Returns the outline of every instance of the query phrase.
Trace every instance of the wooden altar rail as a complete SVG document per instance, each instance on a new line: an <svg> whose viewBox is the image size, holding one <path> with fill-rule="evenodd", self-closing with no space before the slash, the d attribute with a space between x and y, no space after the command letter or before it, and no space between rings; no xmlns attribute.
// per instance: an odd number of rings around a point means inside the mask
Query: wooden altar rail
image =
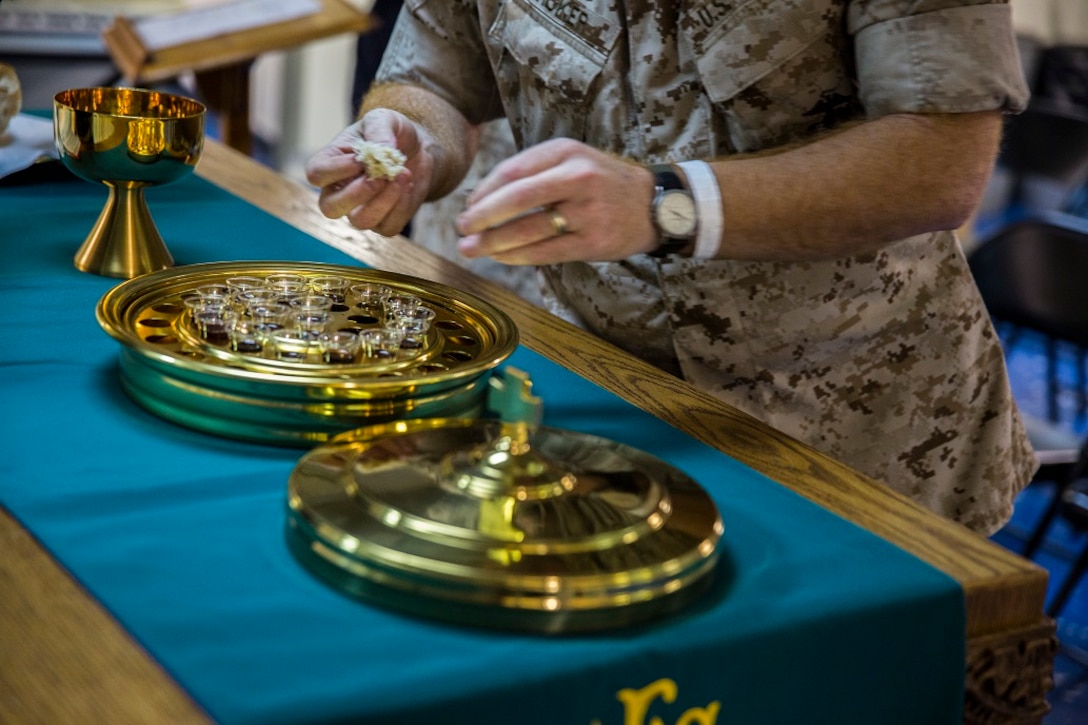
<svg viewBox="0 0 1088 725"><path fill-rule="evenodd" d="M1055 650L1054 625L1043 615L1047 571L956 524L936 516L906 498L677 379L564 322L502 288L401 238L386 238L320 215L315 192L285 178L221 144L210 141L196 172L257 207L377 269L410 274L471 292L502 308L517 324L523 344L786 486L793 491L906 550L957 580L965 590L968 661L965 721L972 723L1039 723L1045 712ZM35 698L13 711L42 713L42 722L79 721L89 712L107 712L111 723L165 721L176 723L203 721L203 713L93 600L6 514L0 516L0 582L9 624L36 645L33 660L20 663L20 671L3 675L15 682L18 696ZM7 693L0 700L0 722L5 712Z"/></svg>

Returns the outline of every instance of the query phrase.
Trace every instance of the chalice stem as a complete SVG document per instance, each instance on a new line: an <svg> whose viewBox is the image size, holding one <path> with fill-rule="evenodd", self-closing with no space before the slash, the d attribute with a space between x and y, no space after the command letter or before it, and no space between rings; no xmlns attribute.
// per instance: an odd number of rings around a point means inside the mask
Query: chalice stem
<svg viewBox="0 0 1088 725"><path fill-rule="evenodd" d="M173 267L174 261L154 223L144 197L144 187L108 184L109 197L94 226L75 256L75 265L80 271L127 279L153 271Z"/></svg>

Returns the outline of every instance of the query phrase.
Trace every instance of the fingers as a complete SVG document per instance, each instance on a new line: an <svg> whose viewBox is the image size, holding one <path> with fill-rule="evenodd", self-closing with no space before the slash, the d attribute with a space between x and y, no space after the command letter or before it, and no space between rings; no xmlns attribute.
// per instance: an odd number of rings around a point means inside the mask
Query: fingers
<svg viewBox="0 0 1088 725"><path fill-rule="evenodd" d="M372 142L397 148L409 158L415 155L419 149L417 130L412 122L400 113L387 109L376 109L367 113L358 123L361 137Z"/></svg>
<svg viewBox="0 0 1088 725"><path fill-rule="evenodd" d="M465 235L477 234L488 230L506 226L518 220L564 199L561 190L561 170L549 170L529 179L514 181L492 194L481 199L460 214L456 223L458 230Z"/></svg>
<svg viewBox="0 0 1088 725"><path fill-rule="evenodd" d="M542 242L527 244L488 255L492 259L503 264L514 265L541 265L577 261L606 261L597 259L592 255L587 255L587 236L575 233L569 233L564 235L550 237ZM470 238L464 238L461 243L468 242Z"/></svg>
<svg viewBox="0 0 1088 725"><path fill-rule="evenodd" d="M562 254L565 248L585 254L580 245L579 238L571 221L558 207L546 207L523 215L496 228L463 237L458 243L460 252L467 257L489 256L499 261L510 264L535 264L546 255L553 262L552 255ZM540 249L546 242L548 250Z"/></svg>
<svg viewBox="0 0 1088 725"><path fill-rule="evenodd" d="M561 138L543 142L514 155L498 164L474 189L467 200L466 206L471 207L494 192L515 182L537 176L585 150L585 145L570 139Z"/></svg>
<svg viewBox="0 0 1088 725"><path fill-rule="evenodd" d="M532 264L543 254L553 261L555 254L568 255L577 248L579 210L584 208L583 201L597 179L596 157L582 144L568 139L556 139L532 147L501 162L480 182L469 196L466 208L458 218L457 227L463 238L459 243L459 251L468 258L488 256L510 264ZM548 251L530 248L544 245ZM561 245L555 242L563 237Z"/></svg>
<svg viewBox="0 0 1088 725"><path fill-rule="evenodd" d="M501 163L477 186L467 200L466 209L459 215L456 225L462 235L476 234L505 225L516 219L540 209L587 193L586 186L595 184L597 170L592 159L569 152L568 145L577 143L565 139L548 142L520 153Z"/></svg>
<svg viewBox="0 0 1088 725"><path fill-rule="evenodd" d="M406 226L412 215L411 197L412 193L410 178L407 173L392 181L378 181L368 180L366 184L375 184L380 188L364 202L354 206L343 214L352 225L360 229L372 229L380 234L391 236L397 234Z"/></svg>
<svg viewBox="0 0 1088 725"><path fill-rule="evenodd" d="M319 189L335 186L342 186L360 175L362 168L350 150L344 151L331 144L310 157L305 167L305 175L308 182Z"/></svg>
<svg viewBox="0 0 1088 725"><path fill-rule="evenodd" d="M656 238L649 212L653 188L652 174L642 165L598 151L572 140L555 140L533 147L501 163L470 194L470 203L458 218L457 229L464 235L458 246L461 254L471 258L487 256L508 264L547 264L574 261L603 261L623 259L653 248Z"/></svg>
<svg viewBox="0 0 1088 725"><path fill-rule="evenodd" d="M398 233L406 226L419 202L416 198L412 156L419 152L418 138L411 122L400 114L384 109L378 109L367 114L360 120L340 133L334 140L308 160L305 171L307 180L319 189L318 208L328 218L345 218L357 228L374 230L386 236ZM356 159L353 145L359 138L398 148L409 157L408 168L392 181L368 178L365 173L365 165Z"/></svg>
<svg viewBox="0 0 1088 725"><path fill-rule="evenodd" d="M394 180L389 181L358 176L347 182L326 187L319 192L318 206L323 215L332 219L344 217L354 226L360 229L372 229L386 236L397 234L406 226L412 215L412 210L414 186L411 173L407 171Z"/></svg>
<svg viewBox="0 0 1088 725"><path fill-rule="evenodd" d="M320 211L327 217L333 219L339 218L347 215L358 206L367 204L388 185L386 181L369 179L357 173L354 177L348 180L333 183L322 188L319 193L318 204Z"/></svg>

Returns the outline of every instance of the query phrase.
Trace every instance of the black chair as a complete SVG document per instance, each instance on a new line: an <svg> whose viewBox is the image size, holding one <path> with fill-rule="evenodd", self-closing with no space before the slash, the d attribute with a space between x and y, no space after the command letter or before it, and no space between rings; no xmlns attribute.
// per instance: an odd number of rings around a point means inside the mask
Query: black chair
<svg viewBox="0 0 1088 725"><path fill-rule="evenodd" d="M1048 212L1014 222L978 244L969 257L970 268L990 314L998 327L1007 350L1016 344L1022 332L1029 330L1044 335L1047 358L1047 417L1054 424L1062 419L1059 401L1062 387L1059 375L1060 359L1063 350L1073 355L1077 372L1075 422L1080 423L1088 412L1088 382L1085 371L1088 364L1088 220L1055 212Z"/></svg>
<svg viewBox="0 0 1088 725"><path fill-rule="evenodd" d="M1072 434L1088 413L1088 218L1065 213L1071 209L1070 199L1088 187L1088 45L1028 49L1026 71L1034 94L1025 112L1007 118L998 167L1011 176L1011 191L1007 199L1003 225L978 240L967 260L1008 355L1028 333L1042 337L1046 353L1046 421L1027 417L1028 431L1041 465L1032 483L1052 482L1057 488L1040 520L1030 534L1022 554L1030 558L1040 549L1054 520L1060 516L1077 529L1088 531L1088 441ZM1052 617L1061 611L1088 567L1088 546L1081 552L1046 611ZM1064 420L1061 402L1065 388L1060 377L1062 354L1071 355L1075 368L1073 420ZM1060 197L1049 207L1034 207L1026 192L1031 182L1045 181Z"/></svg>
<svg viewBox="0 0 1088 725"><path fill-rule="evenodd" d="M1065 468L1060 480L1056 480L1058 491L1041 518L1034 535L1022 552L1025 557L1031 558L1039 548L1055 519L1060 516L1074 529L1081 532L1088 532L1088 441L1084 442L1073 464ZM1047 607L1047 615L1051 617L1058 616L1088 569L1088 544L1086 544L1073 562L1060 587Z"/></svg>
<svg viewBox="0 0 1088 725"><path fill-rule="evenodd" d="M1021 114L1006 116L1002 148L997 166L1011 175L1011 189L1006 205L1017 210L1024 204L1031 205L1025 194L1026 185L1033 180L1045 181L1060 192L1060 197L1046 208L1061 210L1066 208L1073 192L1084 190L1088 177L1088 45L1060 45L1041 48L1021 48L1025 61L1025 71L1033 94L1028 106Z"/></svg>
<svg viewBox="0 0 1088 725"><path fill-rule="evenodd" d="M1058 103L1050 99L1040 98L1032 101L1022 113L1006 118L1001 151L997 164L1012 176L1007 203L1013 210L1030 209L1032 203L1025 192L1030 181L1042 181L1059 190L1059 196L1049 207L1055 209L1065 209L1072 194L1082 188L1088 178L1088 110L1082 110Z"/></svg>

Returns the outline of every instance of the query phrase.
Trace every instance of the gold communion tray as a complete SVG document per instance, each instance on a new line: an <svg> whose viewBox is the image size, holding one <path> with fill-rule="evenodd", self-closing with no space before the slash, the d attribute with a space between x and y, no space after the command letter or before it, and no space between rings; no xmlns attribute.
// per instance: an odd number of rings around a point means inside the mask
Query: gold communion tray
<svg viewBox="0 0 1088 725"><path fill-rule="evenodd" d="M288 483L287 540L296 558L317 577L349 596L397 611L461 624L551 634L594 631L633 625L679 610L705 592L711 582L723 528L715 503L693 479L667 463L644 452L607 439L523 421L447 418L406 420L347 432L303 455Z"/></svg>
<svg viewBox="0 0 1088 725"><path fill-rule="evenodd" d="M102 297L95 312L102 328L122 345L120 356L121 383L131 398L149 411L175 423L217 435L257 442L308 447L360 426L414 418L475 417L483 410L490 374L518 347L518 330L508 316L486 301L448 286L403 275L363 268L318 263L245 261L208 263L170 268L122 282ZM199 289L221 287L238 278L277 279L285 277L302 278L305 284L336 277L355 287L382 285L393 294L414 298L431 318L429 327L407 346L369 358L364 352L334 363L322 357L315 344L290 358L275 353L270 337L261 349L238 347L236 341L193 324L195 313L187 305ZM382 327L381 316L348 293L329 308L325 330L364 333Z"/></svg>

